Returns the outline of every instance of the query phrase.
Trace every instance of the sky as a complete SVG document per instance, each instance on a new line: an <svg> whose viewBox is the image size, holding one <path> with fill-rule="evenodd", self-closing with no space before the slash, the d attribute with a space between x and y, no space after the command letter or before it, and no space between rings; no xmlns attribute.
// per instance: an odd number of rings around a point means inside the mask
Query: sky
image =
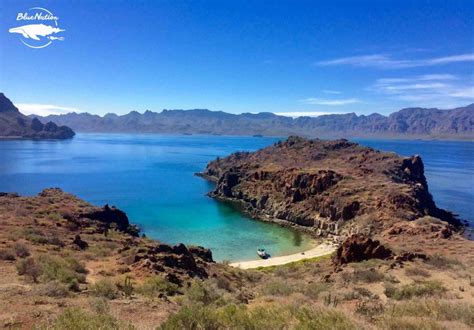
<svg viewBox="0 0 474 330"><path fill-rule="evenodd" d="M0 0L0 89L25 113L45 114L74 112L88 112L102 115L111 112L123 114L133 111L205 108L233 113L252 112L271 112L293 116L354 112L358 114L380 113L385 115L406 107L426 107L451 108L474 103L474 0L428 1L298 1L179 1L99 1L48 1ZM44 8L56 16L58 27L65 30L51 36L64 37L41 49L28 48L21 41L29 41L19 33L10 33L9 29L39 22L17 21L18 15L34 7Z"/></svg>

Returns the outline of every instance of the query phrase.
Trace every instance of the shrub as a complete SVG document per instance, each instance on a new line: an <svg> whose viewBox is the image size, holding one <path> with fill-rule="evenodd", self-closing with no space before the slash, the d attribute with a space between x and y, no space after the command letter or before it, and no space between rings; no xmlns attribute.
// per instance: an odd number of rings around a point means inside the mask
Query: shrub
<svg viewBox="0 0 474 330"><path fill-rule="evenodd" d="M232 285L231 281L227 278L222 275L215 279L215 280L217 287L220 289L227 290L225 291L231 292L232 290Z"/></svg>
<svg viewBox="0 0 474 330"><path fill-rule="evenodd" d="M29 277L34 283L38 282L38 279L41 275L43 271L42 272L42 267L38 264L34 258L26 258L28 259L23 259L18 262L16 266L19 275L23 275Z"/></svg>
<svg viewBox="0 0 474 330"><path fill-rule="evenodd" d="M30 254L30 252L28 248L25 244L18 242L14 245L14 248L15 252L18 257L23 258L28 257Z"/></svg>
<svg viewBox="0 0 474 330"><path fill-rule="evenodd" d="M316 282L308 285L306 287L303 293L309 297L315 299L317 299L321 293L328 290L329 286L327 283Z"/></svg>
<svg viewBox="0 0 474 330"><path fill-rule="evenodd" d="M85 311L78 308L68 308L50 325L44 328L47 329L57 330L70 329L80 330L101 329L114 329L131 328L130 326L126 327L113 317L107 314L103 314L89 313Z"/></svg>
<svg viewBox="0 0 474 330"><path fill-rule="evenodd" d="M323 308L319 309L305 308L298 308L291 306L285 306L273 305L262 307L248 308L244 305L235 305L231 304L220 308L214 308L210 306L195 305L182 307L177 313L169 317L167 321L160 328L165 330L170 329L284 329L288 328L311 329L355 329L355 326L345 315L334 309Z"/></svg>
<svg viewBox="0 0 474 330"><path fill-rule="evenodd" d="M8 249L4 249L0 250L0 260L12 261L16 260L15 256L12 250Z"/></svg>
<svg viewBox="0 0 474 330"><path fill-rule="evenodd" d="M416 318L400 317L395 317L388 315L379 319L377 323L381 329L396 330L441 330L446 328L442 326L433 320L427 319Z"/></svg>
<svg viewBox="0 0 474 330"><path fill-rule="evenodd" d="M453 259L440 255L437 254L428 258L426 261L426 263L438 269L449 269L453 268L457 266L461 268L465 268L465 267L459 260Z"/></svg>
<svg viewBox="0 0 474 330"><path fill-rule="evenodd" d="M114 299L118 297L118 290L115 284L111 282L111 281L107 279L104 279L99 281L92 285L90 289L95 296L110 299Z"/></svg>
<svg viewBox="0 0 474 330"><path fill-rule="evenodd" d="M414 300L396 304L390 309L390 314L394 317L410 316L411 317L425 317L441 321L460 321L470 327L474 327L474 306L464 303L460 303L438 300Z"/></svg>
<svg viewBox="0 0 474 330"><path fill-rule="evenodd" d="M421 268L417 267L410 267L405 270L405 274L408 276L416 276L425 277L429 277L431 276L429 272Z"/></svg>
<svg viewBox="0 0 474 330"><path fill-rule="evenodd" d="M290 295L293 291L293 288L284 282L275 280L266 284L263 289L263 293L267 295L286 296Z"/></svg>
<svg viewBox="0 0 474 330"><path fill-rule="evenodd" d="M434 281L431 281L418 284L405 285L400 288L398 288L391 286L386 287L385 291L385 295L390 298L397 300L401 300L410 299L414 297L442 296L446 291L440 282Z"/></svg>
<svg viewBox="0 0 474 330"><path fill-rule="evenodd" d="M152 276L154 277L147 278L142 285L137 288L137 292L146 297L152 299L157 298L163 295L171 296L179 293L179 287L175 284L170 282L166 279L160 276Z"/></svg>
<svg viewBox="0 0 474 330"><path fill-rule="evenodd" d="M100 297L93 299L90 303L91 307L95 313L100 314L107 314L109 311L109 307L108 300L102 297Z"/></svg>
<svg viewBox="0 0 474 330"><path fill-rule="evenodd" d="M38 288L37 287L37 292L40 296L41 295L52 297L65 297L69 296L69 290L68 286L58 281L52 281L42 285Z"/></svg>
<svg viewBox="0 0 474 330"><path fill-rule="evenodd" d="M384 275L376 270L374 269L371 269L367 270L356 270L352 275L353 280L357 282L371 283L378 282L382 281L384 279Z"/></svg>
<svg viewBox="0 0 474 330"><path fill-rule="evenodd" d="M222 295L217 288L211 286L209 282L196 280L196 281L192 282L190 286L185 290L185 296L189 304L194 304L209 305L214 303L216 304L224 299Z"/></svg>
<svg viewBox="0 0 474 330"><path fill-rule="evenodd" d="M340 329L357 329L356 325L342 313L334 308L321 309L317 310L306 308L302 308L298 310L296 317L300 321L299 328L302 329L331 329L335 330Z"/></svg>
<svg viewBox="0 0 474 330"><path fill-rule="evenodd" d="M86 271L84 267L75 259L71 257L63 258L46 255L42 255L38 257L38 261L41 266L43 273L42 280L46 282L56 280L69 285L73 288L79 283L85 283L85 275Z"/></svg>
<svg viewBox="0 0 474 330"><path fill-rule="evenodd" d="M48 244L57 246L62 247L65 245L59 238L55 233L50 236L45 235L41 230L36 229L32 228L29 228L25 230L25 237L26 239L34 244L39 244L43 245Z"/></svg>

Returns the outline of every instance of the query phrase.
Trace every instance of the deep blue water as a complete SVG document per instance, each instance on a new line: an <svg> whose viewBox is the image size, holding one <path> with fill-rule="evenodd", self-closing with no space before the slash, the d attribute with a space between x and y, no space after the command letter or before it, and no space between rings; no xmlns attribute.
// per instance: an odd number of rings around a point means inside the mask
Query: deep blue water
<svg viewBox="0 0 474 330"><path fill-rule="evenodd" d="M265 246L273 256L305 250L312 243L308 236L281 227L248 219L229 205L208 198L205 194L213 188L213 184L193 175L204 168L208 161L238 150L255 150L275 142L276 138L204 136L177 136L122 134L79 134L71 141L0 141L0 191L13 191L28 195L36 194L46 187L59 187L97 205L108 203L126 211L131 221L140 225L148 236L173 244L180 242L203 245L212 249L216 259L242 260L255 258L256 247ZM463 218L473 221L474 143L465 142L371 140L360 140L361 143L381 150L394 151L403 155L420 154L423 158L430 189L438 205L458 213Z"/></svg>
<svg viewBox="0 0 474 330"><path fill-rule="evenodd" d="M374 140L358 139L357 142L376 149L395 152L403 156L409 156L417 154L421 156L425 166L425 173L428 183L429 189L438 207L444 208L453 212L459 215L461 219L467 220L471 225L474 225L474 143L467 141L436 141L414 140Z"/></svg>

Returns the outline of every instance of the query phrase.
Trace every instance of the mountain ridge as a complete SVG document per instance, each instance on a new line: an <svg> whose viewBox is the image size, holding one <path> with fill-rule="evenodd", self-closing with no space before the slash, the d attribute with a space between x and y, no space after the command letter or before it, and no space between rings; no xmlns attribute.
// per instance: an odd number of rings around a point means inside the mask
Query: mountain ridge
<svg viewBox="0 0 474 330"><path fill-rule="evenodd" d="M37 139L67 139L72 138L75 134L73 130L66 126L58 126L52 121L48 121L45 125L37 117L31 118L21 113L15 105L2 93L0 93L0 138L14 138Z"/></svg>
<svg viewBox="0 0 474 330"><path fill-rule="evenodd" d="M278 136L301 135L311 137L340 138L355 137L384 137L445 138L474 139L474 103L467 106L444 110L433 108L425 108L415 107L402 109L387 116L376 113L368 115L358 115L354 113L321 115L317 117L304 116L295 118L279 115L269 112L233 114L220 111L212 111L207 109L173 110L165 109L161 112L155 112L147 110L142 114L136 111L121 115L111 113L101 116L88 113L72 113L42 117L33 115L31 116L57 122L71 127L78 132L145 133L205 134L218 135L259 135Z"/></svg>

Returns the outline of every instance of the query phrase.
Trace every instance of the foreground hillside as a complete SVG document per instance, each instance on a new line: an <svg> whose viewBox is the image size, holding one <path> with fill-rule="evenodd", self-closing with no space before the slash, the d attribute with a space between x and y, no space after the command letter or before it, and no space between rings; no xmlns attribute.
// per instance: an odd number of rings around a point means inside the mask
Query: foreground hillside
<svg viewBox="0 0 474 330"><path fill-rule="evenodd" d="M418 108L407 108L393 113L388 117L376 114L358 116L354 113L327 115L316 117L304 117L294 118L276 115L272 113L262 113L254 114L246 113L237 115L218 111L212 111L200 109L192 110L165 110L160 113L148 111L142 114L133 111L125 115L108 114L103 117L86 113L73 113L44 117L45 120L52 120L62 125L67 125L79 132L115 132L193 134L240 135L262 135L279 136L300 135L314 137L337 138L364 137L413 138L441 138L474 139L474 104L450 110Z"/></svg>
<svg viewBox="0 0 474 330"><path fill-rule="evenodd" d="M33 197L21 197L14 194L0 194L0 327L20 329L42 328L55 329L199 329L281 329L285 328L340 329L468 329L474 327L474 281L471 276L474 269L474 245L456 234L444 239L429 232L419 233L416 237L400 233L397 238L384 240L383 245L370 239L353 236L342 245L334 259L329 256L281 266L254 270L242 270L213 262L209 251L199 247L170 246L137 236L137 229L129 223L124 213L112 207L96 207L57 189L48 189Z"/></svg>
<svg viewBox="0 0 474 330"><path fill-rule="evenodd" d="M0 138L16 138L39 139L65 139L72 138L75 134L68 126L59 126L50 120L45 125L38 118L31 118L20 113L18 109L13 104L3 93L0 93Z"/></svg>

